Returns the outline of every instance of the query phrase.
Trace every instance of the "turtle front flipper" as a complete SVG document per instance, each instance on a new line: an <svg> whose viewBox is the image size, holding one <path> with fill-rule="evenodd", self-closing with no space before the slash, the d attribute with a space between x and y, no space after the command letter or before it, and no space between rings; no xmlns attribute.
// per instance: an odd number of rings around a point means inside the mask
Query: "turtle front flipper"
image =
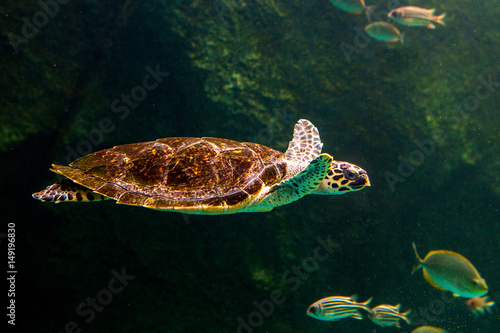
<svg viewBox="0 0 500 333"><path fill-rule="evenodd" d="M45 189L32 195L36 199L47 202L56 202L54 203L74 201L81 202L99 201L104 200L108 198L72 181L68 179L64 179L49 186Z"/></svg>
<svg viewBox="0 0 500 333"><path fill-rule="evenodd" d="M244 209L243 211L247 212L251 211L256 212L262 212L269 211L275 207L284 205L293 202L314 191L320 184L326 176L334 159L328 154L325 153L320 155L308 165L306 169L301 172L296 176L283 182L272 188L262 201Z"/></svg>
<svg viewBox="0 0 500 333"><path fill-rule="evenodd" d="M284 153L287 160L287 177L290 178L294 177L307 168L310 162L317 158L321 152L323 144L322 143L317 128L309 121L301 118L294 127L294 132L292 141L290 141L287 151Z"/></svg>

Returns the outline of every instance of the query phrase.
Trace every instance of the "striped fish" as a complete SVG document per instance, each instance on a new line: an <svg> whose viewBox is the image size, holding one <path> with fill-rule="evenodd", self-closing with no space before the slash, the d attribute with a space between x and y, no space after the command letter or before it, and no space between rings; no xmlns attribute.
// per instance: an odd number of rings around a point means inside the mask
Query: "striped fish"
<svg viewBox="0 0 500 333"><path fill-rule="evenodd" d="M371 314L371 310L368 306L372 299L370 298L364 302L360 303L356 303L356 295L350 296L352 297L335 296L324 298L310 305L306 313L307 315L319 320L328 321L337 321L341 319L349 317L360 320L363 319L360 309L364 310Z"/></svg>
<svg viewBox="0 0 500 333"><path fill-rule="evenodd" d="M395 306L383 304L371 309L372 313L368 315L372 322L378 325L383 327L392 326L400 327L399 321L400 319L404 320L408 324L410 324L410 320L407 316L411 313L411 309L403 313L400 313L400 309L401 305L399 303Z"/></svg>

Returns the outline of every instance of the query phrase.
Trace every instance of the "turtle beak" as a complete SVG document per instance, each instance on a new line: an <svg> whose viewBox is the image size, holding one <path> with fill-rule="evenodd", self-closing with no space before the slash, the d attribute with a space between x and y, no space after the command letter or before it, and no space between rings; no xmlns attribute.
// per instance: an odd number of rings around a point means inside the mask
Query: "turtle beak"
<svg viewBox="0 0 500 333"><path fill-rule="evenodd" d="M368 176L366 173L365 178L366 182L365 186L371 186L371 184Z"/></svg>
<svg viewBox="0 0 500 333"><path fill-rule="evenodd" d="M368 175L366 171L362 170L362 172L360 174L360 178L363 178L365 181L365 185L363 186L371 186L371 185Z"/></svg>
<svg viewBox="0 0 500 333"><path fill-rule="evenodd" d="M356 189L360 189L367 186L371 186L371 184L367 174L365 173L361 173L358 179L349 185L351 188Z"/></svg>

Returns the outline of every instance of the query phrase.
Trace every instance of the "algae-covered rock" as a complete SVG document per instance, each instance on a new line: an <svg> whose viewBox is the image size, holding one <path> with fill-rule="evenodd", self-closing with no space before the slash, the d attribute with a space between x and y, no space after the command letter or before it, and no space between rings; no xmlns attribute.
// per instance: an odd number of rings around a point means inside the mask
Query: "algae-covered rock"
<svg viewBox="0 0 500 333"><path fill-rule="evenodd" d="M398 26L405 34L405 44L385 44L363 35L366 15L353 15L337 9L328 1L202 0L96 2L92 1L69 1L29 42L20 44L16 55L7 34L22 34L23 17L31 19L39 9L37 0L25 4L11 1L3 2L1 53L0 136L3 183L9 190L0 193L5 219L18 225L19 256L23 270L18 299L34 317L30 324L46 331L63 331L68 322L75 321L83 331L107 332L114 331L172 332L237 331L242 319L253 331L326 332L334 328L351 332L364 332L375 329L370 321L317 322L305 315L306 307L323 296L360 294L360 298L373 296L379 302L410 304L418 317L440 296L419 277L410 275L413 259L411 239L428 249L455 249L472 260L487 280L492 290L497 290L493 261L498 252L498 196L500 192L499 109L498 6L494 1L429 1L424 6L448 13L444 25L433 30ZM30 195L56 178L48 169L51 162L67 163L90 150L172 136L212 136L261 143L284 152L298 118L308 118L319 128L325 152L365 168L373 186L346 196L309 196L268 213L219 216L188 216L114 204L110 201L53 205L32 200ZM75 309L90 309L87 299L107 288L113 270L124 268L136 278L88 323ZM484 332L496 326L494 315L472 323L461 301L454 301L439 315L439 321ZM157 69L165 74L163 81L140 102L127 102L133 91L140 92L145 76ZM258 307L268 308L274 294L272 314L264 315ZM385 9L389 3L374 1L366 4ZM32 301L35 296L46 301L45 308Z"/></svg>
<svg viewBox="0 0 500 333"><path fill-rule="evenodd" d="M0 94L0 151L5 151L36 135L52 136L58 139L60 145L84 139L83 130L89 130L98 123L109 110L110 104L105 88L107 76L105 68L108 67L111 40L130 15L130 8L122 4L104 5L93 2L43 1L21 4L12 0L2 4L4 14L0 19L6 29L2 29L2 61L0 65L2 72L2 94Z"/></svg>
<svg viewBox="0 0 500 333"><path fill-rule="evenodd" d="M437 133L444 132L446 139L440 143L432 159L442 160L440 173L446 173L463 163L484 164L496 163L480 147L497 138L498 121L485 116L498 98L492 90L490 98L473 107L475 113L453 125L454 105L469 102L481 75L495 75L498 64L490 55L499 41L494 39L495 28L487 24L480 26L468 21L457 24L464 15L464 7L450 8L449 4L435 3L437 10L441 12L450 11L446 18L447 25L436 30L407 28L407 45L388 45L372 40L361 31L367 19L337 10L327 2L305 3L298 1L228 1L192 1L167 5L172 21L172 30L190 43L189 56L194 66L206 72L205 92L211 100L225 104L231 112L254 117L263 124L270 124L277 119L269 109L286 107L298 118L305 114L317 114L323 123L349 129L376 150L387 148L386 140L401 143L392 154L409 154L416 148L412 142L429 138L434 140ZM471 47L470 42L462 43L457 41L470 40L470 31L489 40L488 48ZM496 8L489 8L490 4L484 4L483 19L493 19ZM378 127L384 131L377 131L378 139L373 141L374 129ZM384 15L385 6L379 6L378 15ZM498 186L498 178L494 172L491 177ZM433 182L434 189L441 186L441 181ZM429 164L423 164L420 169L430 168ZM401 142L400 134L407 139Z"/></svg>
<svg viewBox="0 0 500 333"><path fill-rule="evenodd" d="M2 25L7 29L2 29L3 51L1 66L2 76L2 87L0 117L1 136L0 141L0 150L4 151L20 143L34 135L53 135L72 113L76 112L78 101L85 93L87 74L92 65L93 55L93 43L85 34L91 34L78 11L92 9L81 4L77 11L74 5L70 6L56 2L21 3L7 0L3 5Z"/></svg>

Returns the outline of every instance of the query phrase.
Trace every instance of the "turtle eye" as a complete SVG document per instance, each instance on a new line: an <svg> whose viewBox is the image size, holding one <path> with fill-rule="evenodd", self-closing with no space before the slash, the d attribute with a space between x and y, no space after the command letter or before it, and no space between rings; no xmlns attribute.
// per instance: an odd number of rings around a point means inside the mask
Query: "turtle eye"
<svg viewBox="0 0 500 333"><path fill-rule="evenodd" d="M344 175L346 179L350 180L354 180L358 178L358 174L350 170L344 170Z"/></svg>

